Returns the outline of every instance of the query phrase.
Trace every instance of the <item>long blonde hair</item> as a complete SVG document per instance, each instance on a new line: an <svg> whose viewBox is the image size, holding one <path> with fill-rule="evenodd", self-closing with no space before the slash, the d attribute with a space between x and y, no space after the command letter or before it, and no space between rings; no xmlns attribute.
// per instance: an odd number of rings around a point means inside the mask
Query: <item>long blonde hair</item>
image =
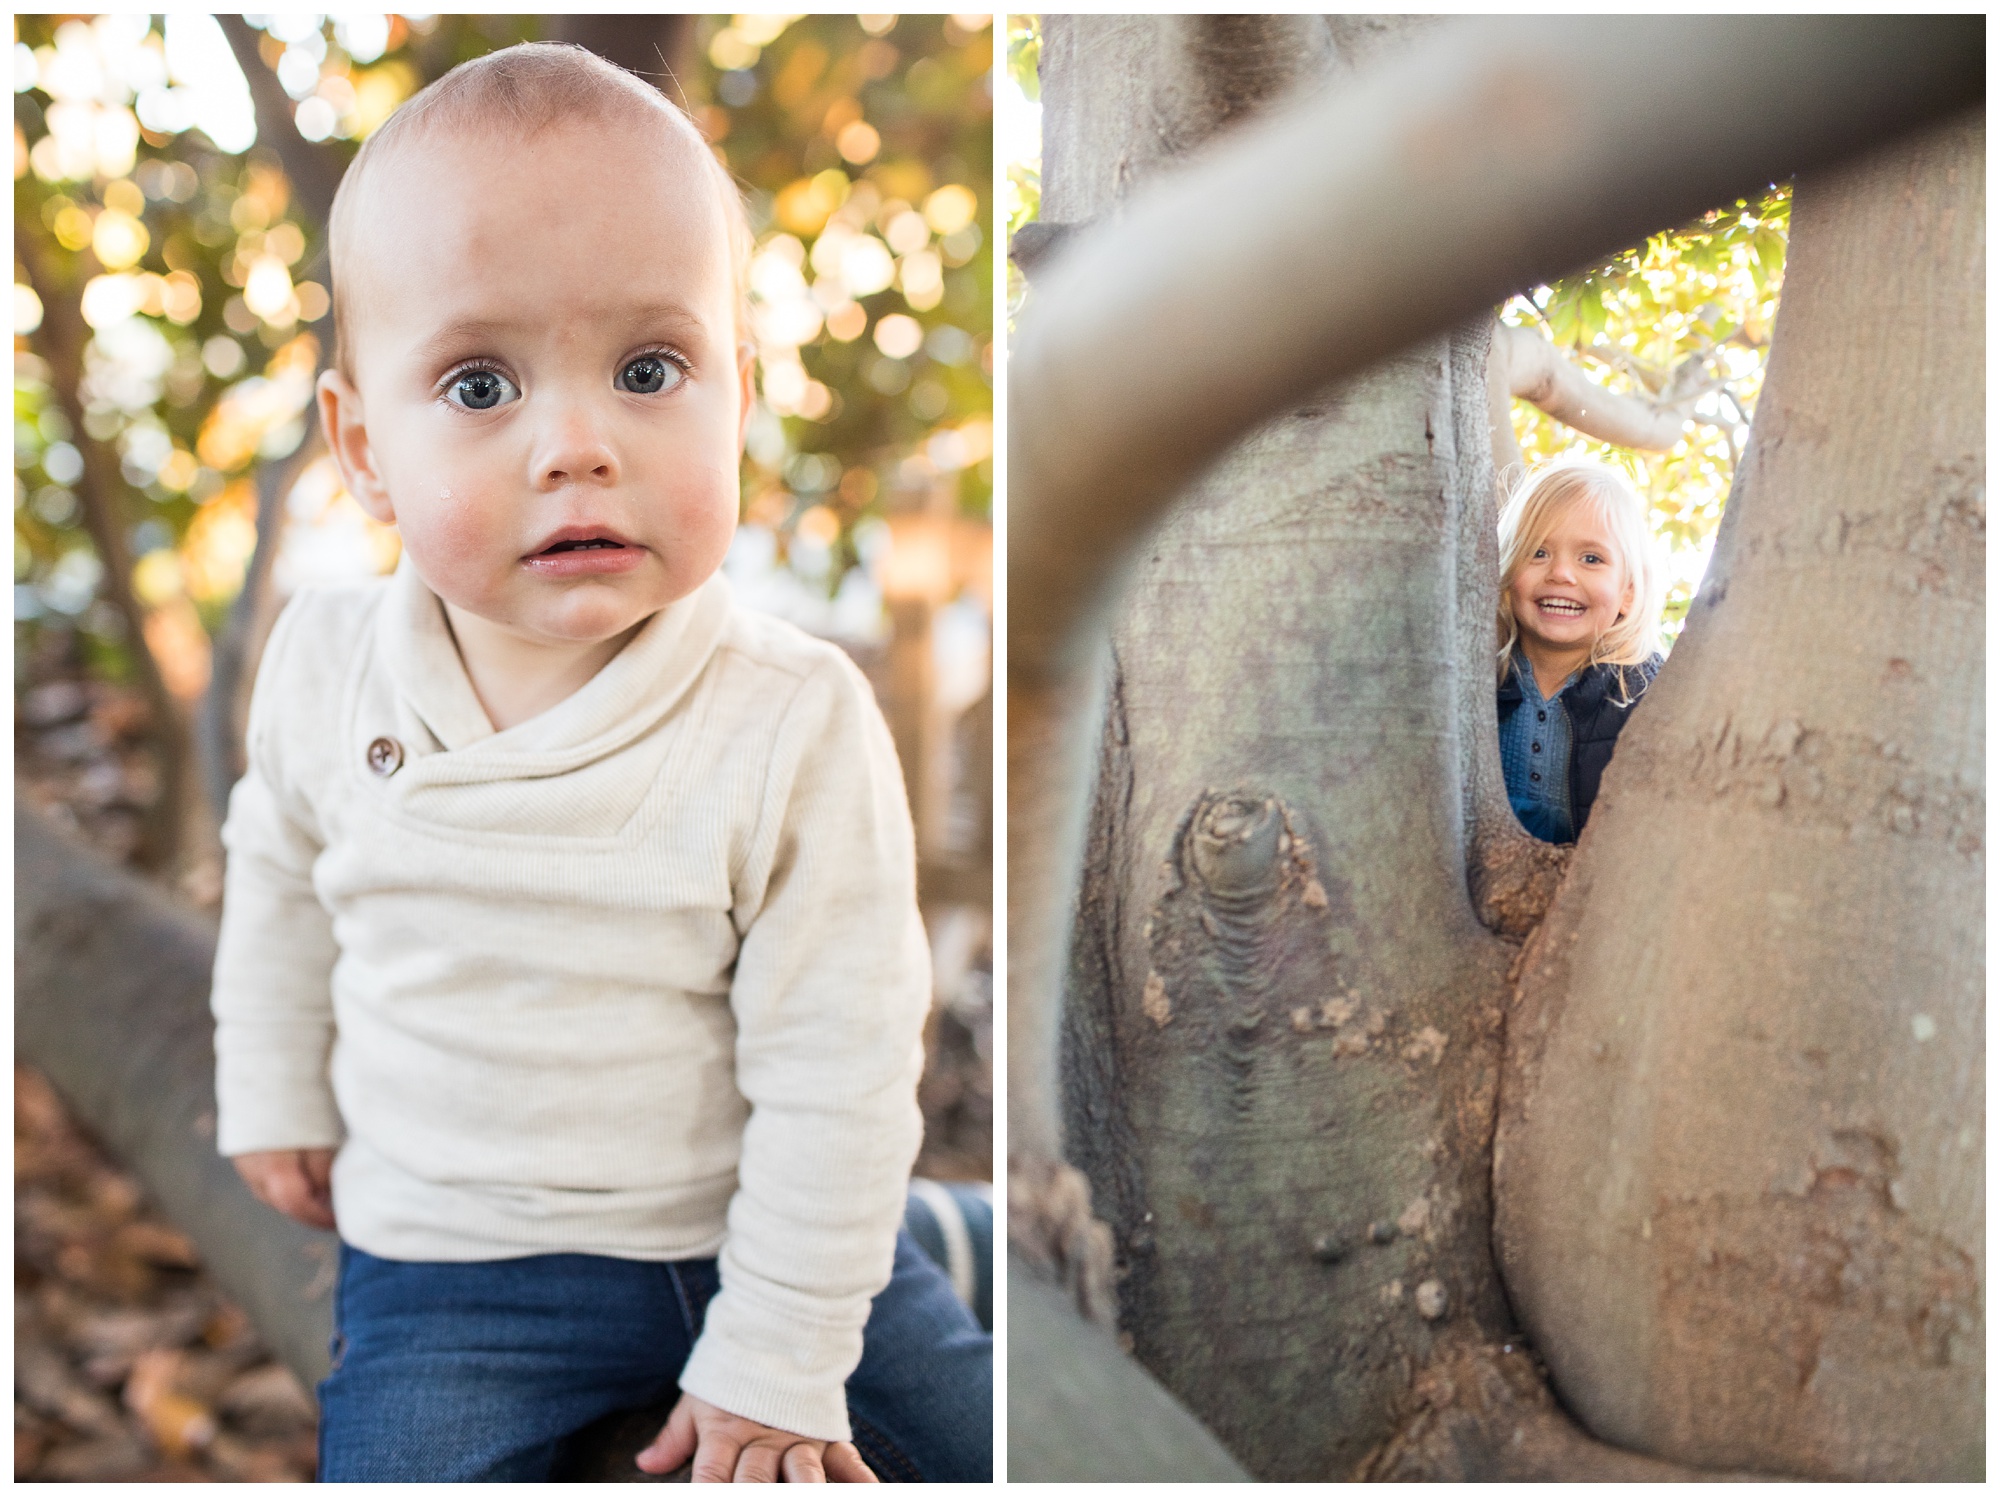
<svg viewBox="0 0 2000 1497"><path fill-rule="evenodd" d="M1643 503L1622 474L1597 461L1571 458L1545 464L1525 479L1505 504L1499 520L1500 583L1497 613L1497 668L1500 681L1507 678L1519 640L1518 625L1507 597L1516 575L1553 530L1561 510L1573 503L1590 503L1603 521L1631 589L1631 600L1621 617L1592 644L1588 664L1640 665L1658 652L1659 617L1662 605L1663 580L1655 560Z"/></svg>

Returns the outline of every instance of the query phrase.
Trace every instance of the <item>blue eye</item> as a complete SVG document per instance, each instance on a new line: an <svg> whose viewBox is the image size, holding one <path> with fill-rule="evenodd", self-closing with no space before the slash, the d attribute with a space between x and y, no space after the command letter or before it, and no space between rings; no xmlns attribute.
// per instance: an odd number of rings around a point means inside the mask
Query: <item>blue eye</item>
<svg viewBox="0 0 2000 1497"><path fill-rule="evenodd" d="M675 388L686 377L683 369L674 361L665 355L649 354L633 359L621 371L616 382L618 388L633 393L651 395Z"/></svg>
<svg viewBox="0 0 2000 1497"><path fill-rule="evenodd" d="M506 377L491 369L471 369L463 372L454 379L446 392L447 401L468 410L485 411L520 398L520 392Z"/></svg>

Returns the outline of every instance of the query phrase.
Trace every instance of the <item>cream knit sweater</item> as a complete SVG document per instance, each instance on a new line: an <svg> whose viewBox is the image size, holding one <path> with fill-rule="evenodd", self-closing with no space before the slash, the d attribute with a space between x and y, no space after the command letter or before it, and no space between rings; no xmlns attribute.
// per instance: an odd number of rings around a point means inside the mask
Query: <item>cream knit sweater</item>
<svg viewBox="0 0 2000 1497"><path fill-rule="evenodd" d="M659 1261L719 1255L722 1281L681 1386L727 1411L819 1439L849 1437L842 1385L857 1362L870 1299L884 1286L921 1125L915 1098L929 985L927 949L915 907L913 838L894 750L865 680L838 650L734 604L720 576L659 614L583 689L533 720L494 733L465 675L438 601L407 566L386 583L300 594L280 617L260 669L249 727L250 769L230 800L225 902L214 987L221 1152L338 1145L333 1203L343 1238L387 1259L467 1261L571 1251Z"/></svg>

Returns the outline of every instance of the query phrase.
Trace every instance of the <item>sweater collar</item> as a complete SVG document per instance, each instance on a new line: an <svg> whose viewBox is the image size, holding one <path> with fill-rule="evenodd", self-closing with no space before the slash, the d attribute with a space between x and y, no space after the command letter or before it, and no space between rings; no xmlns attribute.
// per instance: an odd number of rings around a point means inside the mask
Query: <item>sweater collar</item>
<svg viewBox="0 0 2000 1497"><path fill-rule="evenodd" d="M425 758L428 771L456 780L560 772L612 752L650 728L691 686L719 643L733 605L727 583L719 572L691 594L652 615L623 649L589 681L561 703L505 731L495 732L468 678L441 604L404 556L392 581L380 639L384 662L403 700L448 753ZM448 771L440 760L456 761L457 771Z"/></svg>

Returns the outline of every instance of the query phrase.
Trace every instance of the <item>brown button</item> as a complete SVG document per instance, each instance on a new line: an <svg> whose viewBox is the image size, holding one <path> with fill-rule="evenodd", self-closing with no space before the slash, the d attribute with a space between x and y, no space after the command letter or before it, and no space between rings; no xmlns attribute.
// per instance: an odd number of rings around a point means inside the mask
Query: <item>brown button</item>
<svg viewBox="0 0 2000 1497"><path fill-rule="evenodd" d="M402 747L394 738L383 736L374 739L368 747L366 754L368 766L377 776L386 778L396 773L402 767L404 755Z"/></svg>

